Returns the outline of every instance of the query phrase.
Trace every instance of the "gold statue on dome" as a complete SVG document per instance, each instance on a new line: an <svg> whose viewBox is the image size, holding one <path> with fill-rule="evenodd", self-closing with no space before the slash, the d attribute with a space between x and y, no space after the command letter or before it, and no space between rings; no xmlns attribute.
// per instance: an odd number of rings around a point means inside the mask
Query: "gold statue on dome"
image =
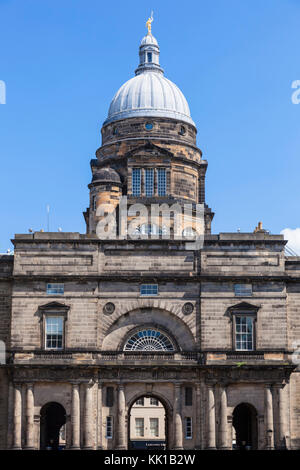
<svg viewBox="0 0 300 470"><path fill-rule="evenodd" d="M150 34L152 34L151 31L151 24L153 21L153 10L151 13L151 17L149 18L148 19L146 23L146 25L148 29L148 34L152 35Z"/></svg>

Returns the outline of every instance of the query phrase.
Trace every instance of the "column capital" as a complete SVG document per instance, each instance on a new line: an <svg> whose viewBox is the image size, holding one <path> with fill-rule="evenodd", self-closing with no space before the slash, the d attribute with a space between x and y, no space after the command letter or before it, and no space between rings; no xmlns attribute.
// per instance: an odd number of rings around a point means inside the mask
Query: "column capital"
<svg viewBox="0 0 300 470"><path fill-rule="evenodd" d="M228 383L226 382L220 382L218 385L219 389L223 390L227 390L228 386Z"/></svg>
<svg viewBox="0 0 300 470"><path fill-rule="evenodd" d="M283 389L285 387L286 383L275 383L271 386L275 389Z"/></svg>
<svg viewBox="0 0 300 470"><path fill-rule="evenodd" d="M216 384L217 383L206 383L207 388L210 390L215 390Z"/></svg>
<svg viewBox="0 0 300 470"><path fill-rule="evenodd" d="M270 382L264 384L265 389L271 389L274 385L274 383Z"/></svg>

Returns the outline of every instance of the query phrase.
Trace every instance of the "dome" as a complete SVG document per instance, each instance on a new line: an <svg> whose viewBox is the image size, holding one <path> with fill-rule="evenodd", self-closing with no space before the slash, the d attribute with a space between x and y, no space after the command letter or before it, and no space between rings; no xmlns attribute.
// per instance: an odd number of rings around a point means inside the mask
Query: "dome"
<svg viewBox="0 0 300 470"><path fill-rule="evenodd" d="M158 43L155 37L151 34L147 34L142 40L141 42L141 46L146 45L153 44L157 46L158 46Z"/></svg>
<svg viewBox="0 0 300 470"><path fill-rule="evenodd" d="M96 172L93 176L92 181L93 183L98 182L107 182L111 183L112 182L117 183L121 183L120 176L114 169L106 167L108 168L103 168L97 171Z"/></svg>
<svg viewBox="0 0 300 470"><path fill-rule="evenodd" d="M136 71L136 76L132 78L122 85L113 98L111 102L107 118L103 125L119 120L134 117L164 117L183 121L195 126L191 117L188 103L180 89L171 81L166 78L159 63L159 47L157 41L150 32L142 39L139 50L140 63Z"/></svg>
<svg viewBox="0 0 300 470"><path fill-rule="evenodd" d="M144 72L129 80L118 90L111 103L109 110L108 117L104 124L126 118L143 116L146 117L166 117L187 122L193 125L188 104L183 94L175 84L163 76L154 72Z"/></svg>

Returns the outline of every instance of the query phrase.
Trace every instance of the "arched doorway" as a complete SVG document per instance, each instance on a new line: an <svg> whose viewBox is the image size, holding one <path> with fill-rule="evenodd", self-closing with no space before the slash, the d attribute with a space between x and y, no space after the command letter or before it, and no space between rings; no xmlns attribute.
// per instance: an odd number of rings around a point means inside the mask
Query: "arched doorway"
<svg viewBox="0 0 300 470"><path fill-rule="evenodd" d="M40 449L59 450L65 448L65 434L66 412L64 408L61 404L54 402L50 402L41 407L40 418Z"/></svg>
<svg viewBox="0 0 300 470"><path fill-rule="evenodd" d="M247 403L241 403L234 409L233 416L233 430L235 434L233 441L233 448L241 450L250 450L257 449L257 438L258 434L257 425L257 413L255 408L251 405Z"/></svg>
<svg viewBox="0 0 300 470"><path fill-rule="evenodd" d="M151 395L140 395L131 405L128 412L128 449L135 450L165 450L168 446L168 418L166 406L157 396Z"/></svg>

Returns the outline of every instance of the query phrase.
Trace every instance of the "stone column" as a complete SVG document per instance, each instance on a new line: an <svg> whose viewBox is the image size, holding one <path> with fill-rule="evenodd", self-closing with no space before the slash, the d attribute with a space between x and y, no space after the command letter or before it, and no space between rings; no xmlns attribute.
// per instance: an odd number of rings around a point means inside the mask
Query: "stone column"
<svg viewBox="0 0 300 470"><path fill-rule="evenodd" d="M102 421L102 399L103 389L103 385L104 384L100 383L98 385L98 414L97 412L98 420L98 433L97 444L98 450L101 450L103 448L103 444L102 439L103 439L102 432L103 434Z"/></svg>
<svg viewBox="0 0 300 470"><path fill-rule="evenodd" d="M268 450L274 449L274 435L273 414L273 406L272 393L271 386L272 385L269 384L265 385L265 421L266 443L266 449L270 449Z"/></svg>
<svg viewBox="0 0 300 470"><path fill-rule="evenodd" d="M182 427L181 406L181 385L180 383L176 383L174 393L175 391L174 402L174 449L183 449L183 438Z"/></svg>
<svg viewBox="0 0 300 470"><path fill-rule="evenodd" d="M29 383L31 384L27 384L26 393L26 443L25 448L28 449L34 449L34 399L33 384Z"/></svg>
<svg viewBox="0 0 300 470"><path fill-rule="evenodd" d="M84 449L93 449L93 383L89 383L85 385L85 400L84 415L83 419L84 423Z"/></svg>
<svg viewBox="0 0 300 470"><path fill-rule="evenodd" d="M197 449L201 449L201 437L202 433L201 412L201 383L196 383L196 422L195 431L196 435L195 438L195 448Z"/></svg>
<svg viewBox="0 0 300 470"><path fill-rule="evenodd" d="M22 400L21 385L19 384L14 384L14 416L13 423L14 421L13 438L13 449L16 450L21 450L22 443L21 438L21 432L22 410Z"/></svg>
<svg viewBox="0 0 300 470"><path fill-rule="evenodd" d="M124 385L120 384L117 391L118 395L118 416L116 426L117 424L116 435L116 445L117 443L116 449L121 450L127 449L126 448L126 440L125 435L126 437L125 426L125 398Z"/></svg>
<svg viewBox="0 0 300 470"><path fill-rule="evenodd" d="M13 446L13 438L14 430L13 432L14 422L14 386L13 382L9 381L8 394L8 405L7 428L7 449L11 449Z"/></svg>
<svg viewBox="0 0 300 470"><path fill-rule="evenodd" d="M207 402L207 424L208 428L207 431L208 439L207 448L212 450L217 448L216 447L216 443L215 424L215 405L214 386L212 385L208 385L207 387L208 391Z"/></svg>
<svg viewBox="0 0 300 470"><path fill-rule="evenodd" d="M72 440L71 449L76 450L76 449L80 449L80 403L79 384L77 383L73 383L72 386L72 401L71 424L71 430Z"/></svg>
<svg viewBox="0 0 300 470"><path fill-rule="evenodd" d="M227 392L226 387L222 386L221 385L220 392L220 443L219 445L220 449L226 449L228 448L227 439L228 441L227 432Z"/></svg>
<svg viewBox="0 0 300 470"><path fill-rule="evenodd" d="M277 446L282 449L286 448L286 411L284 395L283 386L284 385L280 384L275 386L276 391L277 389L278 403L278 427L277 436L278 434Z"/></svg>

